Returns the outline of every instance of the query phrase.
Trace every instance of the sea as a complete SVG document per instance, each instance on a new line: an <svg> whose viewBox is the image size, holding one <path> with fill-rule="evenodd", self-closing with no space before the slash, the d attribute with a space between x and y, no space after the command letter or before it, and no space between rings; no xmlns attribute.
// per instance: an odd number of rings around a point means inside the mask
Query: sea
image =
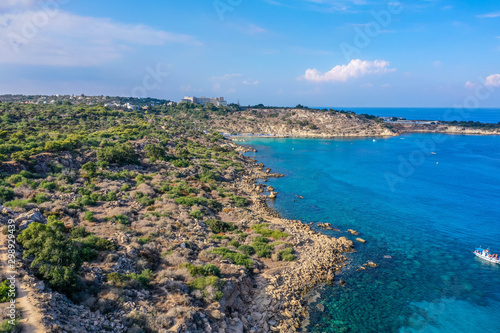
<svg viewBox="0 0 500 333"><path fill-rule="evenodd" d="M500 108L479 108L475 109L457 108L413 108L407 107L403 108L399 107L331 107L336 110L352 111L359 114L368 114L383 117L402 117L411 120L418 120L465 121L477 121L485 123L500 123ZM329 109L330 107L314 107L318 109Z"/></svg>
<svg viewBox="0 0 500 333"><path fill-rule="evenodd" d="M301 220L305 223L329 222L341 231L317 230L335 237L345 236L355 242L355 251L347 254L346 266L337 277L337 281L344 280L345 284L321 285L317 289L322 298L310 305L311 319L306 332L460 332L475 333L500 332L500 265L487 262L474 256L474 248L481 246L500 254L500 136L476 136L433 134L406 134L398 137L382 138L331 139L277 138L248 138L246 144L257 149L257 153L247 154L286 177L270 179L266 182L279 192L277 199L268 203L286 218ZM370 260L380 266L374 268L364 265ZM353 229L359 232L359 236L351 235L346 229ZM356 242L357 236L365 239L366 243Z"/></svg>

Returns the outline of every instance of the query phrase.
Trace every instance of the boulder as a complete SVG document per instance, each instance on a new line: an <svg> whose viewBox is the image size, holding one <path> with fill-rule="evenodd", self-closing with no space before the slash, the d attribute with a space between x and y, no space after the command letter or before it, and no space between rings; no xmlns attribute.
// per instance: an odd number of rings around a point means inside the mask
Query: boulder
<svg viewBox="0 0 500 333"><path fill-rule="evenodd" d="M15 222L18 227L20 231L27 229L31 223L36 222L41 223L45 223L46 221L45 217L43 215L38 208L30 211L26 213L24 213L18 216L15 220Z"/></svg>

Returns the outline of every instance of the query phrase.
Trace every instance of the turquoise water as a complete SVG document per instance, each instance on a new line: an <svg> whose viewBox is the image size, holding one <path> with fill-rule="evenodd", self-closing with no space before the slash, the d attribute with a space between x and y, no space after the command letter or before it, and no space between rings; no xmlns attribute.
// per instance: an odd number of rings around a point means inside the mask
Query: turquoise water
<svg viewBox="0 0 500 333"><path fill-rule="evenodd" d="M500 332L500 266L481 261L471 253L476 246L491 247L493 252L500 253L500 137L415 134L383 139L326 140L320 139L252 139L247 143L259 151L249 155L287 177L268 180L267 184L274 186L279 193L278 199L270 204L286 217L300 219L305 222L329 222L339 228L341 232L326 232L334 236L344 236L356 240L346 229L357 229L367 243L356 243L356 252L348 255L350 259L340 278L346 281L346 286L326 286L321 292L325 312L318 311L315 304L311 304L311 324L307 331L315 332ZM368 260L374 261L380 267L358 270Z"/></svg>
<svg viewBox="0 0 500 333"><path fill-rule="evenodd" d="M460 121L479 121L485 123L500 123L500 108L459 109L449 108L417 108L379 107L333 107L336 109L353 111L359 114L364 113L370 114L383 117L403 117L410 120L440 120L451 121L455 120Z"/></svg>

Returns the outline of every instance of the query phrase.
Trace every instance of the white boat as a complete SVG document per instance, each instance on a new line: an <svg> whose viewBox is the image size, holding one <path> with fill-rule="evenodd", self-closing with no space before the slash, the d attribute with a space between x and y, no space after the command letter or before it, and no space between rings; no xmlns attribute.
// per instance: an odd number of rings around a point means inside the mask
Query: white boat
<svg viewBox="0 0 500 333"><path fill-rule="evenodd" d="M496 254L491 254L489 250L488 249L476 248L476 249L474 252L475 255L480 258L487 261L495 263L500 264L500 259L498 255Z"/></svg>

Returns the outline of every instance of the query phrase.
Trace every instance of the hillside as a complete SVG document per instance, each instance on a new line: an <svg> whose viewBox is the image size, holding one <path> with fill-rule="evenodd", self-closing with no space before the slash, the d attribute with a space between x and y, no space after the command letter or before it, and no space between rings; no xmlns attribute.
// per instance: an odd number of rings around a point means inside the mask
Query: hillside
<svg viewBox="0 0 500 333"><path fill-rule="evenodd" d="M331 111L325 111L313 109L293 109L280 108L276 109L250 109L232 113L231 116L212 114L205 120L196 122L204 125L212 130L232 134L251 134L273 136L308 137L353 137L376 136L391 136L395 133L386 128L379 118L366 115L359 115L349 112Z"/></svg>
<svg viewBox="0 0 500 333"><path fill-rule="evenodd" d="M352 242L346 238L331 238L318 233L300 222L282 219L266 205L266 188L256 185L256 180L279 176L241 154L242 149L218 133L204 133L179 111L151 108L146 112L113 110L100 106L70 105L25 105L5 103L0 105L0 220L7 235L9 219L15 220L16 227L19 294L26 294L32 305L30 316L42 318L40 332L214 332L269 331L294 332L307 317L307 303L302 295L318 283L332 280L344 261L342 252L352 249ZM21 316L21 324L29 319Z"/></svg>

